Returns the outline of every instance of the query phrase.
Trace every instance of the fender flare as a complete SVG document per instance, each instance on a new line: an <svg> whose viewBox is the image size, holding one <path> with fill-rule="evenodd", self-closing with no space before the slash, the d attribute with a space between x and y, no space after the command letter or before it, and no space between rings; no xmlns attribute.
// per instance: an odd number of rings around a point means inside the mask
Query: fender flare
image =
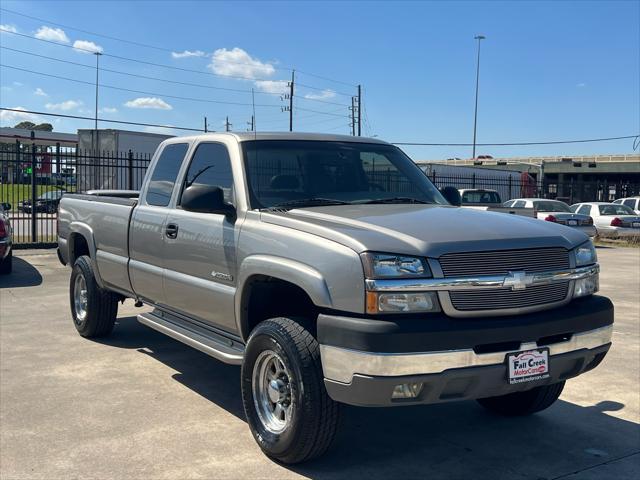
<svg viewBox="0 0 640 480"><path fill-rule="evenodd" d="M237 327L241 338L246 339L249 334L247 330L248 320L244 307L246 300L246 294L251 277L261 275L272 277L294 284L302 289L316 306L331 309L333 304L328 286L322 274L314 268L301 262L281 257L269 255L253 255L246 258L242 263L238 271L237 288L237 293L235 297L235 310Z"/></svg>
<svg viewBox="0 0 640 480"><path fill-rule="evenodd" d="M69 232L70 230L68 245L68 253L67 257L70 263L73 244L72 240L75 234L83 237L87 243L88 246L92 269L97 283L101 288L104 288L104 284L101 277L97 263L97 248L95 242L93 231L89 225L79 222L72 222L69 226ZM71 266L73 268L72 263Z"/></svg>

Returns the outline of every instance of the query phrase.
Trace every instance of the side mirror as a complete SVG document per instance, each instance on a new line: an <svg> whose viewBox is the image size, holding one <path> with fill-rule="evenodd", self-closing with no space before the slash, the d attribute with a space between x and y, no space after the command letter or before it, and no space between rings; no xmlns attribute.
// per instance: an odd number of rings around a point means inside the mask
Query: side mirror
<svg viewBox="0 0 640 480"><path fill-rule="evenodd" d="M454 206L461 206L462 203L460 194L458 190L454 187L450 186L446 186L440 190L442 194L449 203Z"/></svg>
<svg viewBox="0 0 640 480"><path fill-rule="evenodd" d="M216 186L197 185L193 185L186 188L182 194L181 205L184 210L203 213L209 213L222 214L229 217L235 217L235 208L224 201L224 193L222 189Z"/></svg>
<svg viewBox="0 0 640 480"><path fill-rule="evenodd" d="M5 211L10 211L12 207L13 206L9 203L1 203L2 209Z"/></svg>

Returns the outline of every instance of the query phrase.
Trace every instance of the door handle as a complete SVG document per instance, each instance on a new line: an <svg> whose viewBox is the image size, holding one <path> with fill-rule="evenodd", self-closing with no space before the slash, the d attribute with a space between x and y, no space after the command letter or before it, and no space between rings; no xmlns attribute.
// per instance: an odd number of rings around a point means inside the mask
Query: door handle
<svg viewBox="0 0 640 480"><path fill-rule="evenodd" d="M165 230L165 234L168 238L173 239L177 238L178 232L178 225L176 224L168 224Z"/></svg>

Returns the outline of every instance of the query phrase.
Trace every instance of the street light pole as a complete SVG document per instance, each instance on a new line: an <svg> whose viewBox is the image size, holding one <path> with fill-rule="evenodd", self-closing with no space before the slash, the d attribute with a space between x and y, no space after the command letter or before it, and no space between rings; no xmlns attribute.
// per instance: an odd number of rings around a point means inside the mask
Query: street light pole
<svg viewBox="0 0 640 480"><path fill-rule="evenodd" d="M95 129L97 132L98 126L98 104L99 82L99 57L103 54L99 52L94 52L94 55L96 55L96 70L95 93Z"/></svg>
<svg viewBox="0 0 640 480"><path fill-rule="evenodd" d="M477 35L474 39L478 40L477 55L477 66L475 98L474 122L473 141L473 149L472 158L475 159L476 157L476 138L477 118L478 104L479 82L480 60L480 46L481 40L485 39L486 37L482 35Z"/></svg>

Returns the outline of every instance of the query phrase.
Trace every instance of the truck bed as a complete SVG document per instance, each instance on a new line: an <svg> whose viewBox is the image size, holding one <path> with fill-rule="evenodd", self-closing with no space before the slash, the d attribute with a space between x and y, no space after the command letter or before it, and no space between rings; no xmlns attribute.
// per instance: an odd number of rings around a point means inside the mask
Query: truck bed
<svg viewBox="0 0 640 480"><path fill-rule="evenodd" d="M137 203L137 191L112 191L97 191L80 194L65 194L60 202L58 228L60 255L67 262L72 258L71 239L75 233L82 234L88 241L92 259L96 260L101 283L110 289L125 294L133 293L128 272L129 248L129 227L132 213Z"/></svg>

